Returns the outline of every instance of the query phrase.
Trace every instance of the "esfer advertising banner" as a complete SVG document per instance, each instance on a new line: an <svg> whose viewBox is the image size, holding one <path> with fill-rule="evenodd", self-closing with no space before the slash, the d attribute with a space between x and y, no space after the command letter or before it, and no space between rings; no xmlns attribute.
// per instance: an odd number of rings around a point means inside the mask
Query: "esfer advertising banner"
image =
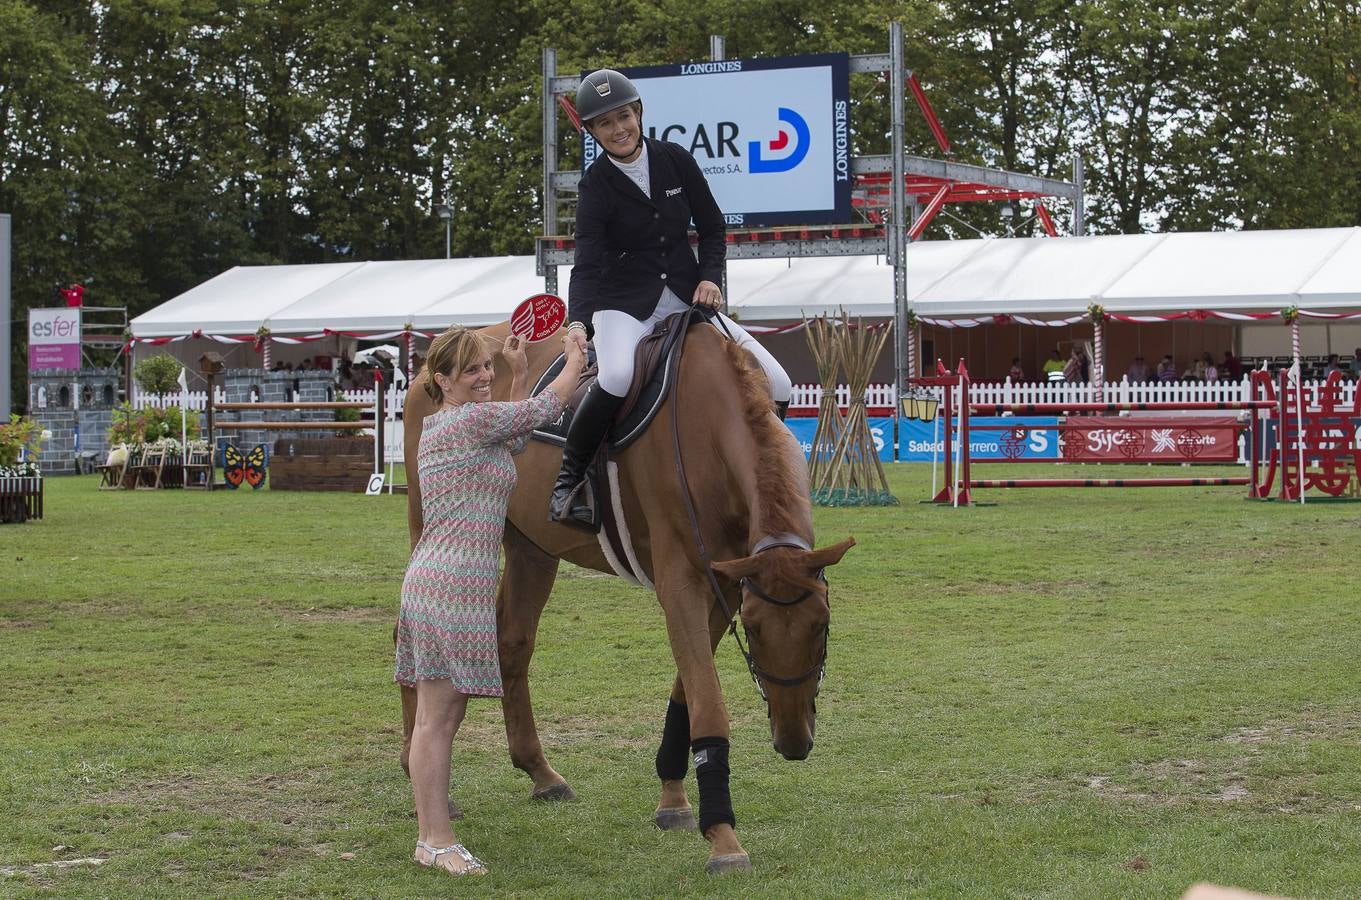
<svg viewBox="0 0 1361 900"><path fill-rule="evenodd" d="M81 308L30 308L28 327L28 368L30 372L45 369L79 369L81 364Z"/></svg>
<svg viewBox="0 0 1361 900"><path fill-rule="evenodd" d="M690 151L703 171L729 226L742 227L849 222L851 201L849 71L847 54L825 54L809 56L717 61L621 69L636 84L643 103L643 129L646 136L675 143ZM590 165L601 151L588 134L584 134L583 168Z"/></svg>

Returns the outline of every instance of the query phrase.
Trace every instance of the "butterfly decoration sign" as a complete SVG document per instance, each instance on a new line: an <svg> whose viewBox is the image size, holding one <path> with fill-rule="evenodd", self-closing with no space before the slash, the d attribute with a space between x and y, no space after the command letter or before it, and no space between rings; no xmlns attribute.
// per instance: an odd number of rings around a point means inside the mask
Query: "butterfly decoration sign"
<svg viewBox="0 0 1361 900"><path fill-rule="evenodd" d="M513 311L510 321L511 333L532 344L546 339L554 334L562 325L566 317L566 307L562 299L552 294L535 294L521 302Z"/></svg>
<svg viewBox="0 0 1361 900"><path fill-rule="evenodd" d="M238 488L244 483L257 490L264 484L268 473L268 455L265 445L257 445L244 455L235 445L226 444L223 451L223 473L225 482L228 487L234 489Z"/></svg>

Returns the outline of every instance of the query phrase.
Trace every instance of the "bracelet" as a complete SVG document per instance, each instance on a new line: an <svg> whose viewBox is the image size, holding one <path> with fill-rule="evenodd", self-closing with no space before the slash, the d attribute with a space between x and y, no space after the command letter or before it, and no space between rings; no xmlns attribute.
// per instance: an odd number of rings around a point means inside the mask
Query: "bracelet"
<svg viewBox="0 0 1361 900"><path fill-rule="evenodd" d="M567 327L568 331L579 328L583 331L587 330L585 325L579 321L575 321L570 323Z"/></svg>

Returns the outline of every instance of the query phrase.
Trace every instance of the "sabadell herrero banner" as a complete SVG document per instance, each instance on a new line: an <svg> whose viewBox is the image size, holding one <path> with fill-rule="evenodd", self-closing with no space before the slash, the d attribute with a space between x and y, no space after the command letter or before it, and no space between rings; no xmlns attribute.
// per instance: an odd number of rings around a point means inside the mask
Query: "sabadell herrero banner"
<svg viewBox="0 0 1361 900"><path fill-rule="evenodd" d="M643 103L643 123L646 136L676 143L690 151L700 165L730 226L755 227L789 224L841 223L850 221L851 196L848 57L845 53L807 56L717 61L622 69L635 82ZM584 135L584 165L589 167L600 150L589 135Z"/></svg>

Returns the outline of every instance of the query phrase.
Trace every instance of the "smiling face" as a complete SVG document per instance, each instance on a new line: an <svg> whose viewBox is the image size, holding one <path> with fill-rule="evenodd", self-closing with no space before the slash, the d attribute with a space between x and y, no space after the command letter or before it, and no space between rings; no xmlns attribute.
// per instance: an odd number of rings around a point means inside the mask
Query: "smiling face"
<svg viewBox="0 0 1361 900"><path fill-rule="evenodd" d="M641 121L634 105L631 104L597 116L587 124L593 138L609 153L625 162L632 162L641 151Z"/></svg>
<svg viewBox="0 0 1361 900"><path fill-rule="evenodd" d="M492 387L495 375L492 357L488 354L484 353L459 371L447 374L435 373L433 377L443 393L443 406L448 407L455 406L470 402L482 402L490 400L492 396Z"/></svg>

